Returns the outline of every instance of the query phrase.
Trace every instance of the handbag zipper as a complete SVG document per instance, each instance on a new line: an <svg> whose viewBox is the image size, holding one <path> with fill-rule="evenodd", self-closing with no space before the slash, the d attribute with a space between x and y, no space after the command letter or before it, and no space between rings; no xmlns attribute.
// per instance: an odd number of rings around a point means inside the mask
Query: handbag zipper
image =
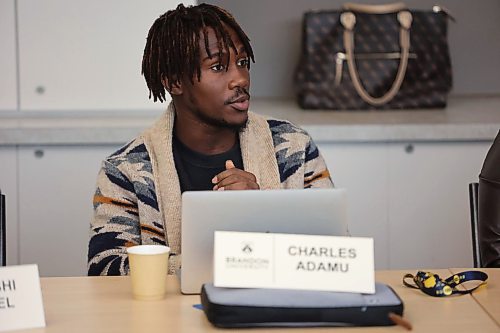
<svg viewBox="0 0 500 333"><path fill-rule="evenodd" d="M388 53L367 53L355 54L355 59L364 60L387 59L391 60L396 59L400 59L401 56L399 52L390 52ZM342 78L343 65L347 55L343 52L337 52L335 56L335 75L334 86L339 86L341 82ZM409 59L416 59L418 56L414 53L409 53Z"/></svg>

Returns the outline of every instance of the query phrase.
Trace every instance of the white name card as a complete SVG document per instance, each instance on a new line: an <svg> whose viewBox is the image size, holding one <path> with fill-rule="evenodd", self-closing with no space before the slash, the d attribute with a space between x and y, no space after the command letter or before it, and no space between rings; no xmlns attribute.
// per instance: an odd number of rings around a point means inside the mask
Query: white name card
<svg viewBox="0 0 500 333"><path fill-rule="evenodd" d="M45 327L45 321L42 297L39 278L38 265L22 265L20 266L14 266L0 267L0 331Z"/></svg>
<svg viewBox="0 0 500 333"><path fill-rule="evenodd" d="M372 238L322 236L261 233L216 231L214 243L214 285L218 287L249 288L269 288L314 290L367 293L371 294L375 293L374 267L374 247Z"/></svg>

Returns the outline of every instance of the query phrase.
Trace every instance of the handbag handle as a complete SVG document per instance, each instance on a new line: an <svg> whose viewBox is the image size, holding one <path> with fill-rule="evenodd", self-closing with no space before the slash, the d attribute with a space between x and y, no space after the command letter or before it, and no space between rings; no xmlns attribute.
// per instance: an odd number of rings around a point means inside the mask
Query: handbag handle
<svg viewBox="0 0 500 333"><path fill-rule="evenodd" d="M347 11L351 11L355 12L371 14L383 14L394 13L402 11L407 9L406 3L400 2L395 3L376 5L361 4L353 3L345 3L342 8Z"/></svg>
<svg viewBox="0 0 500 333"><path fill-rule="evenodd" d="M354 28L356 21L356 16L351 12L345 12L341 14L340 20L345 29L343 34L344 40L344 45L346 52L346 57L349 73L354 86L360 97L366 102L374 106L379 106L385 104L394 98L400 88L404 78L408 64L410 45L410 34L409 30L412 22L412 14L408 11L404 10L399 12L397 16L400 26L400 35L399 42L401 50L400 60L397 75L391 87L387 93L380 97L374 97L369 94L363 86L360 80L355 61L354 52Z"/></svg>

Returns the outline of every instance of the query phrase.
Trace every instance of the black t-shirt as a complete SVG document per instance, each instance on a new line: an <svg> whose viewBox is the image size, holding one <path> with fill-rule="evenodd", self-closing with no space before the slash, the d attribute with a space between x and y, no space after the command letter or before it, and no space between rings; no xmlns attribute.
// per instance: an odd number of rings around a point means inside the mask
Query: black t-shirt
<svg viewBox="0 0 500 333"><path fill-rule="evenodd" d="M225 161L232 160L236 168L243 169L243 164L240 147L239 139L231 149L223 153L212 155L206 155L192 150L185 145L173 135L173 155L175 164L180 182L181 192L188 191L212 190L214 185L211 181L214 176L225 170Z"/></svg>

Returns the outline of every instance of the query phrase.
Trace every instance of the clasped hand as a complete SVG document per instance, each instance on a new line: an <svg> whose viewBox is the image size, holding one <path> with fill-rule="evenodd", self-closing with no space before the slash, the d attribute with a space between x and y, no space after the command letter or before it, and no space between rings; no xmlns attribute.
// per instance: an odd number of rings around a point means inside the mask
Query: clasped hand
<svg viewBox="0 0 500 333"><path fill-rule="evenodd" d="M227 160L225 164L226 170L218 174L211 180L214 185L213 190L256 190L260 189L256 179L255 175L249 172L236 168L234 164L231 160Z"/></svg>

